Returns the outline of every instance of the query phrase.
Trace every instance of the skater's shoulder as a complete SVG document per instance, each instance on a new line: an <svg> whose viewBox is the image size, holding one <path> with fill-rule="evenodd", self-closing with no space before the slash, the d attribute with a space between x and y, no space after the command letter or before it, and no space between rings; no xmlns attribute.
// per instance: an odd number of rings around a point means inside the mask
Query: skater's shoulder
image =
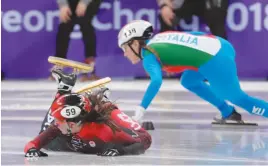
<svg viewBox="0 0 268 166"><path fill-rule="evenodd" d="M199 36L208 35L210 34L205 32L199 31L184 31L184 33L188 33L189 34Z"/></svg>

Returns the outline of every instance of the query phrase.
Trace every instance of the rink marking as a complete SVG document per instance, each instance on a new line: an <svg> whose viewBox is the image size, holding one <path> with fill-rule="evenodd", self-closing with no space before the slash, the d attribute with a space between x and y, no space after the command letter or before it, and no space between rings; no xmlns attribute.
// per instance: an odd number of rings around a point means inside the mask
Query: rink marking
<svg viewBox="0 0 268 166"><path fill-rule="evenodd" d="M1 108L2 111L39 111L43 112L48 110L50 106L51 105L41 105L23 104L13 104L11 105L2 105ZM211 109L206 108L202 109L198 107L196 108L198 109L183 109L167 108L172 106L161 107L157 107L151 106L146 111L150 112L154 111L159 112L189 112L189 111L198 113L207 112L212 112L216 113L218 112L215 108L215 111L211 105ZM118 104L118 107L125 112L134 112L136 105L128 105Z"/></svg>
<svg viewBox="0 0 268 166"><path fill-rule="evenodd" d="M251 159L243 158L232 157L220 158L210 158L203 156L199 157L193 156L156 156L148 155L144 154L146 155L130 156L122 156L119 158L145 158L156 159L160 159L179 160L186 160L205 161L216 161L241 162L254 163L252 162L264 163L268 163L268 161L262 160ZM51 155L56 156L86 156L83 154L78 154L74 152L51 152L43 151L46 152L51 156ZM1 154L5 154L20 155L24 155L24 153L20 151L1 151ZM93 155L88 155L91 156L97 157L99 156ZM121 165L120 163L119 165ZM142 165L141 163L140 165Z"/></svg>
<svg viewBox="0 0 268 166"><path fill-rule="evenodd" d="M13 141L17 141L15 142L20 141L28 141L34 138L31 137L19 136L14 135L10 136L3 136L2 134L1 138L2 140ZM7 145L3 145L4 147Z"/></svg>
<svg viewBox="0 0 268 166"><path fill-rule="evenodd" d="M240 134L245 135L250 135L254 134L257 135L261 134L262 136L266 135L264 136L268 135L268 134L267 130L263 129L265 130L260 129L256 128L258 129L253 129L251 130L247 128L243 130L239 130L233 131L225 130L228 129L228 127L225 128L223 128L224 130L221 130L218 128L214 130L214 129L207 128L207 129L202 128L202 130L198 129L182 129L184 128L176 129L157 129L157 131L171 132L174 131L186 132L186 133L190 131L193 132L211 133L212 132L216 134L223 134L221 133L227 134L242 135Z"/></svg>
<svg viewBox="0 0 268 166"><path fill-rule="evenodd" d="M245 130L241 131L237 130L238 131L221 130L217 131L217 130L206 129L198 130L190 129L192 130L187 129L183 129L179 128L181 129L157 129L157 132L165 131L165 132L169 131L167 132L177 131L189 133L190 132L202 132L220 134L224 134L241 135L241 136L248 135L255 135L262 136L266 138L266 137L268 134L266 130L263 130L259 131L258 129L255 131ZM34 138L30 137L20 136L14 135L10 136L6 136L2 134L1 139L3 142L4 140L11 141L15 141L14 143L18 141L22 141L24 142L29 141ZM154 150L161 149L169 151L170 150L174 150L171 148L153 148L153 147L149 149L152 150ZM7 144L3 145L5 147L10 144Z"/></svg>
<svg viewBox="0 0 268 166"><path fill-rule="evenodd" d="M2 121L37 121L37 122L45 120L44 119L44 117L17 117L11 116L3 117L2 115L1 120Z"/></svg>
<svg viewBox="0 0 268 166"><path fill-rule="evenodd" d="M169 105L157 106L153 105L149 107L146 111L152 113L152 112L157 113L190 113L188 114L195 113L215 113L215 115L219 113L219 111L215 108L213 106L207 105L203 104L205 105L196 105L196 108L185 108L183 109L171 108L175 106ZM45 112L49 110L50 105L41 105L23 104L19 104L3 105L2 103L1 107L1 111L3 112L22 111L22 112L27 111ZM118 103L118 107L125 112L133 112L137 105L119 104ZM241 108L237 108L237 111L242 114L249 115L249 113L240 109ZM205 106L210 106L208 107L203 107Z"/></svg>
<svg viewBox="0 0 268 166"><path fill-rule="evenodd" d="M241 162L248 162L252 163L253 162L268 163L268 161L262 160L251 159L243 158L225 157L227 158L208 158L204 156L200 157L192 156L153 156L141 155L140 158L146 158L157 159L161 159L178 160L187 160L204 161L224 161ZM127 157L131 157L129 156L124 156ZM137 157L136 155L135 157Z"/></svg>
<svg viewBox="0 0 268 166"><path fill-rule="evenodd" d="M153 120L154 123L163 124L198 124L211 124L212 120L204 119L177 119L175 120L166 119L162 120ZM6 116L2 116L1 119L1 121L31 121L42 122L44 119L44 117L22 117ZM251 123L255 122L259 124L260 125L268 125L268 121L267 120L263 118L264 119L260 119L252 121ZM150 119L146 119L145 117L144 121L153 121Z"/></svg>
<svg viewBox="0 0 268 166"><path fill-rule="evenodd" d="M6 80L1 83L2 91L22 91L20 90L29 91L46 91L44 90L56 91L57 86L55 82L53 81L50 82L42 80L32 81L10 81ZM131 91L145 91L148 86L150 82L149 80L135 80L125 81L111 80L113 81L106 86L112 90ZM241 88L246 91L253 91L268 92L268 83L263 81L262 82L252 81L241 81L240 84L241 84ZM162 85L160 91L166 91L173 92L188 91L180 84L179 80L164 80ZM88 84L90 82L80 83L82 82L77 82L75 89L78 89ZM20 86L17 86L19 82Z"/></svg>
<svg viewBox="0 0 268 166"><path fill-rule="evenodd" d="M65 152L56 152L48 151L44 150L44 152L48 152L48 153L56 156L60 156L65 155L65 156L72 155L73 157L73 155L77 156L81 156L81 154L73 152L67 152L69 153ZM22 151L1 151L2 154L9 154L20 155L24 155L24 152Z"/></svg>
<svg viewBox="0 0 268 166"><path fill-rule="evenodd" d="M152 101L152 104L160 104L167 105L165 104L176 105L211 105L207 102L203 101L192 101L192 99L188 100L179 100L181 99L175 100L166 100L165 97L156 97L156 99ZM31 98L25 97L24 98L22 97L18 98L14 97L5 97L1 98L1 101L30 101L47 102L52 102L53 100L53 98L51 98L45 97L47 98L41 97L43 98L35 97L36 98L32 97ZM119 99L121 98L113 100L110 101L115 101L115 103L120 104L138 104L141 102L141 98L140 100L128 99Z"/></svg>

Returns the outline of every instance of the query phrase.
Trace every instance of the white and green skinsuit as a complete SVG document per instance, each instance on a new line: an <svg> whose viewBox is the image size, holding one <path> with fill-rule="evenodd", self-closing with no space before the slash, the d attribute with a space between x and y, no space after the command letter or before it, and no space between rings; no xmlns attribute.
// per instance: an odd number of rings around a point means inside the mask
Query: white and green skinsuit
<svg viewBox="0 0 268 166"><path fill-rule="evenodd" d="M241 90L239 83L235 61L235 51L231 43L224 39L216 36L206 34L202 32L184 32L170 31L168 32L160 33L156 34L153 38L147 41L147 46L153 50L152 52L146 49L142 48L143 66L146 72L150 75L151 83L147 89L140 106L146 109L158 92L162 83L162 70L169 72L183 72L181 79L182 85L189 90L218 108L221 112L223 117L227 117L234 111L234 107L226 103L225 100L228 100L234 104L239 106L251 113L268 117L268 103L264 101L249 96ZM209 81L210 85L204 83L205 79Z"/></svg>

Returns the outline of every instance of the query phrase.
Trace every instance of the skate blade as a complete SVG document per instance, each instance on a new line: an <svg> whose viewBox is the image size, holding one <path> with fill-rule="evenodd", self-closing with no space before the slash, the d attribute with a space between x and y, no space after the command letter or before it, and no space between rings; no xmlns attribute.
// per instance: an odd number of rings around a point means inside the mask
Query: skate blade
<svg viewBox="0 0 268 166"><path fill-rule="evenodd" d="M144 122L142 123L142 127L146 130L154 130L155 129L154 126L153 122L149 121Z"/></svg>
<svg viewBox="0 0 268 166"><path fill-rule="evenodd" d="M232 122L224 122L226 123L218 122L212 122L212 125L220 125L225 126L223 125L229 126L233 125L234 126L258 126L258 124L256 123L250 123L242 122L244 123Z"/></svg>

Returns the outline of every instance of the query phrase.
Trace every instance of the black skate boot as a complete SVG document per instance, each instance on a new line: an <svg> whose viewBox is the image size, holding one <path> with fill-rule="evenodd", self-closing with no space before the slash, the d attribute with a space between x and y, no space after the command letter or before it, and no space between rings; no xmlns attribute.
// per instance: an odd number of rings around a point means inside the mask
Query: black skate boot
<svg viewBox="0 0 268 166"><path fill-rule="evenodd" d="M71 91L75 84L77 79L77 76L74 74L68 74L64 73L62 69L57 68L50 71L52 72L52 76L54 77L58 84L58 90L61 94L62 91L62 93L71 92Z"/></svg>
<svg viewBox="0 0 268 166"><path fill-rule="evenodd" d="M241 113L240 115L234 108L234 110L231 115L227 116L229 117L224 118L220 115L215 116L213 119L218 123L224 124L229 123L244 123L244 121L242 119Z"/></svg>
<svg viewBox="0 0 268 166"><path fill-rule="evenodd" d="M58 84L57 92L54 99L55 100L60 96L71 92L72 89L75 84L77 77L75 74L68 74L64 73L62 69L60 68L56 68L56 67L51 70L52 75L57 82ZM54 118L51 114L51 112L50 107L42 123L40 133L44 131L52 124L53 124ZM52 104L54 102L53 100Z"/></svg>
<svg viewBox="0 0 268 166"><path fill-rule="evenodd" d="M234 110L231 115L225 118L224 118L220 115L216 116L213 118L215 122L212 122L212 124L223 125L243 125L258 126L258 124L254 123L245 123L242 119L241 113L240 115L234 108Z"/></svg>

